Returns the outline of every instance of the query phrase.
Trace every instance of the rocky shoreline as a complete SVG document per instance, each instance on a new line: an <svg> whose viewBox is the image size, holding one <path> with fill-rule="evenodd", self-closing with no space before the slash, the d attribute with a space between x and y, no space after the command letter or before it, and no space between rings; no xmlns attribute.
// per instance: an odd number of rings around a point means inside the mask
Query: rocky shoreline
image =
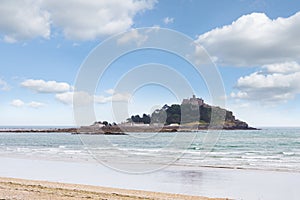
<svg viewBox="0 0 300 200"><path fill-rule="evenodd" d="M37 129L23 128L20 128L16 129L0 129L0 133L76 133L78 130L78 128L58 128L42 129Z"/></svg>
<svg viewBox="0 0 300 200"><path fill-rule="evenodd" d="M143 132L147 133L152 132L194 132L204 130L260 130L252 127L231 127L227 126L221 127L197 126L199 127L189 126L166 126L160 127L154 126L140 127L115 125L113 126L106 126L99 128L94 128L92 125L88 130L87 127L83 128L61 128L39 129L28 129L24 128L20 129L0 129L0 133L62 133L81 134L85 134L116 135L128 135L125 133L134 132Z"/></svg>

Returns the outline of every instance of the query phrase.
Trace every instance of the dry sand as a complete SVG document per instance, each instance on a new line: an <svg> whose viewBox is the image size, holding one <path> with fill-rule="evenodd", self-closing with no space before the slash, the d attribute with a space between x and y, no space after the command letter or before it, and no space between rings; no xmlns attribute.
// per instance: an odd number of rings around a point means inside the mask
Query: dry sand
<svg viewBox="0 0 300 200"><path fill-rule="evenodd" d="M126 200L147 199L164 200L162 199L175 200L183 199L190 200L218 200L209 198L183 195L152 192L119 189L103 187L82 185L70 184L59 183L42 181L36 181L19 179L7 178L0 178L0 200L67 200L89 199L106 200Z"/></svg>

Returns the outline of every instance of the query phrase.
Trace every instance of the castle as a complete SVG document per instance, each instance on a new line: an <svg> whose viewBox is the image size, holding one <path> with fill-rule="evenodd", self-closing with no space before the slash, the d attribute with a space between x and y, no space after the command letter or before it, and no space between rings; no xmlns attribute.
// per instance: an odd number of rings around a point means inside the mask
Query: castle
<svg viewBox="0 0 300 200"><path fill-rule="evenodd" d="M183 105L190 104L196 106L200 106L204 105L204 100L201 98L196 98L195 94L194 96L193 94L192 98L188 99L183 99L182 104Z"/></svg>

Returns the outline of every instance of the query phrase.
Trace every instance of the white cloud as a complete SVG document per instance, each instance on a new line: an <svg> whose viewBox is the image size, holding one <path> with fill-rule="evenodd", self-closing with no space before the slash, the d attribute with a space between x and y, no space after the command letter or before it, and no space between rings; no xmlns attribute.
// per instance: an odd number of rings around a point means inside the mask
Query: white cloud
<svg viewBox="0 0 300 200"><path fill-rule="evenodd" d="M237 91L231 93L231 97L235 99L258 101L264 104L275 104L281 102L285 102L293 98L300 93L300 57L300 11L294 15L286 18L271 19L263 13L254 13L242 16L231 24L218 28L212 30L204 34L200 35L196 41L207 49L208 53L214 57L214 61L221 65L254 67L262 66L260 71L251 74L238 79L236 86ZM198 52L196 48L195 54Z"/></svg>
<svg viewBox="0 0 300 200"><path fill-rule="evenodd" d="M5 91L6 91L10 90L10 86L8 85L6 81L5 81L0 78L0 90Z"/></svg>
<svg viewBox="0 0 300 200"><path fill-rule="evenodd" d="M86 92L66 92L64 93L56 94L55 97L57 100L64 104L68 105L72 105L73 103L73 99L76 99L76 103L79 105L84 105L88 104L93 100L91 95L90 95Z"/></svg>
<svg viewBox="0 0 300 200"><path fill-rule="evenodd" d="M300 69L298 63L280 63L276 64L264 66L263 71L253 73L247 76L242 77L238 79L236 87L239 91L236 93L232 93L231 97L239 99L254 100L259 101L263 103L274 102L282 102L286 101L295 97L295 95L300 94Z"/></svg>
<svg viewBox="0 0 300 200"><path fill-rule="evenodd" d="M68 104L72 104L73 100L73 92L64 92L66 93L57 94L56 93L55 98L62 103L67 105Z"/></svg>
<svg viewBox="0 0 300 200"><path fill-rule="evenodd" d="M46 104L39 102L33 101L29 103L28 102L28 106L32 108L37 108L35 109L39 108L44 107Z"/></svg>
<svg viewBox="0 0 300 200"><path fill-rule="evenodd" d="M21 83L21 86L30 89L39 93L60 93L69 91L72 87L67 83L62 82L50 81L38 80L28 79Z"/></svg>
<svg viewBox="0 0 300 200"><path fill-rule="evenodd" d="M134 24L133 19L136 14L152 8L156 2L156 0L107 0L103 1L87 0L66 0L62 1L58 0L44 0L42 6L49 12L54 25L60 27L67 38L74 40L92 40L100 37L118 33L127 30Z"/></svg>
<svg viewBox="0 0 300 200"><path fill-rule="evenodd" d="M166 17L163 19L163 21L166 25L169 24L170 24L174 22L174 18Z"/></svg>
<svg viewBox="0 0 300 200"><path fill-rule="evenodd" d="M74 47L76 47L80 46L80 44L75 42L71 45Z"/></svg>
<svg viewBox="0 0 300 200"><path fill-rule="evenodd" d="M231 24L218 28L212 30L204 34L200 35L196 41L202 45L207 49L209 54L218 58L218 64L236 66L258 66L273 63L278 63L295 61L299 62L300 60L300 11L294 15L287 18L279 18L272 20L263 13L254 13L242 16Z"/></svg>
<svg viewBox="0 0 300 200"><path fill-rule="evenodd" d="M246 92L242 92L240 91L236 93L232 92L230 96L233 98L240 98L238 99L248 98L248 94Z"/></svg>
<svg viewBox="0 0 300 200"><path fill-rule="evenodd" d="M294 62L287 62L283 63L279 63L267 65L262 66L262 68L267 70L268 73L275 73L288 74L298 72L300 72L300 65L298 63Z"/></svg>
<svg viewBox="0 0 300 200"><path fill-rule="evenodd" d="M79 92L69 92L58 94L55 95L56 99L62 103L68 105L72 105L73 103L74 98L76 100L75 103L75 104L79 106L86 105L90 103L94 100L94 102L99 104L106 103L113 101L127 101L131 98L130 94L128 94L114 93L113 95L105 97L106 96L94 95L90 95L90 94L86 92L81 91Z"/></svg>
<svg viewBox="0 0 300 200"><path fill-rule="evenodd" d="M115 90L113 89L109 89L105 91L107 94L111 94L111 95L115 93Z"/></svg>
<svg viewBox="0 0 300 200"><path fill-rule="evenodd" d="M143 44L143 43L147 41L148 37L149 36L139 33L137 29L133 29L129 32L125 33L122 37L117 40L117 44L122 45L128 44L129 42L133 42L137 44L137 46L139 46Z"/></svg>
<svg viewBox="0 0 300 200"><path fill-rule="evenodd" d="M97 38L114 34L127 30L134 24L133 19L137 14L152 8L156 4L157 0L103 0L99 1L91 0L66 0L62 1L58 0L40 0L36 1L32 0L18 1L6 0L2 0L0 6L0 34L5 42L12 43L38 37L49 38L51 33L51 28L55 27L61 30L66 38L74 40L93 40Z"/></svg>
<svg viewBox="0 0 300 200"><path fill-rule="evenodd" d="M23 107L28 106L28 107L37 109L45 106L46 104L39 102L33 101L29 103L25 103L25 102L19 99L17 99L13 100L10 104L10 105L16 107L20 107L18 108Z"/></svg>
<svg viewBox="0 0 300 200"><path fill-rule="evenodd" d="M21 107L25 106L25 104L22 100L18 99L13 100L10 104L12 106L17 107Z"/></svg>
<svg viewBox="0 0 300 200"><path fill-rule="evenodd" d="M48 12L47 12L39 7L38 1L31 0L23 1L2 0L0 6L0 35L2 35L5 42L12 43L16 42L20 40L24 40L31 39L37 37L49 38L50 34L50 21Z"/></svg>
<svg viewBox="0 0 300 200"><path fill-rule="evenodd" d="M100 96L96 96L95 99L96 103L100 103L115 102L128 102L131 97L131 95L127 93L115 93L111 96L106 97Z"/></svg>
<svg viewBox="0 0 300 200"><path fill-rule="evenodd" d="M194 50L193 54L187 54L186 57L194 62L194 64L199 65L211 65L213 61L214 62L215 62L217 58L208 55L206 50L201 46L198 44L196 44L192 43L193 47L194 45Z"/></svg>
<svg viewBox="0 0 300 200"><path fill-rule="evenodd" d="M153 31L156 32L160 30L160 26L158 25L153 25L153 26L149 28L152 28L145 32L148 33Z"/></svg>
<svg viewBox="0 0 300 200"><path fill-rule="evenodd" d="M11 36L6 35L3 37L3 41L7 42L8 43L16 43L17 42L17 38L16 40L15 38Z"/></svg>

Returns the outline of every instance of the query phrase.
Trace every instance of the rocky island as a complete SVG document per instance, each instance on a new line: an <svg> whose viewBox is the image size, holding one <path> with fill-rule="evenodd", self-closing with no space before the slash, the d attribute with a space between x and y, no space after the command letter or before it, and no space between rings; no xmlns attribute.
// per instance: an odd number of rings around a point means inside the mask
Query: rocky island
<svg viewBox="0 0 300 200"><path fill-rule="evenodd" d="M193 95L192 98L184 99L181 104L174 104L170 106L166 104L160 109L155 110L152 114L143 114L142 117L138 115L133 115L124 122L119 124L114 123L110 124L107 122L96 122L90 126L85 126L78 129L77 133L98 134L123 134L127 132L175 132L179 131L181 132L213 129L220 130L256 130L256 128L250 127L246 122L236 119L232 112L222 108L206 104L204 100Z"/></svg>
<svg viewBox="0 0 300 200"><path fill-rule="evenodd" d="M236 119L232 112L216 106L212 106L204 102L204 100L193 95L190 99L183 99L181 104L165 105L160 109L155 110L152 114L143 114L142 116L134 115L129 118L124 122L119 124L113 123L109 123L106 121L100 122L96 122L89 126L84 126L77 128L64 128L42 129L2 129L0 132L13 132L17 133L40 132L48 133L55 132L65 132L75 134L97 134L120 135L124 135L128 132L183 132L203 130L255 130L257 128L249 127L247 123L240 120Z"/></svg>

